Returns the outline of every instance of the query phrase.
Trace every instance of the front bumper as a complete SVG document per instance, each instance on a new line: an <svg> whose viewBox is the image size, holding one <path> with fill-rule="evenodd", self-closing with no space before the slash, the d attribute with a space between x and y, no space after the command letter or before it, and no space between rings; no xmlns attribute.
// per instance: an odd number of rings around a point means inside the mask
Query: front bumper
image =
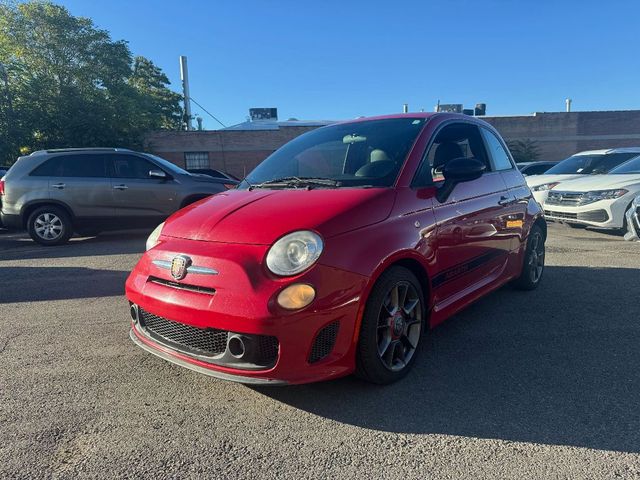
<svg viewBox="0 0 640 480"><path fill-rule="evenodd" d="M225 244L165 238L158 246L145 254L127 280L126 294L129 301L151 314L176 323L204 330L226 331L230 334L276 338L278 343L277 360L267 368L249 367L202 357L179 345L170 345L146 334L140 323L133 322L131 335L136 343L157 356L197 371L228 380L265 384L304 383L334 378L352 373L355 367L355 336L361 296L369 280L364 276L319 264L296 277L283 279L272 276L263 270L263 260L269 246ZM316 299L304 309L292 312L281 309L274 300L279 292L288 285L299 282L313 285L316 290ZM216 269L217 275L188 274L182 281L176 282L170 275L169 270L158 267L152 260L170 261L177 254L190 255L194 266ZM337 331L329 352L317 361L312 353L322 331L337 323ZM221 358L228 357L226 352Z"/></svg>
<svg viewBox="0 0 640 480"><path fill-rule="evenodd" d="M636 241L640 240L640 196L633 201L632 207L626 212L627 228L627 232L624 236L625 240L632 241Z"/></svg>
<svg viewBox="0 0 640 480"><path fill-rule="evenodd" d="M552 204L547 201L544 206L545 219L562 223L569 223L585 225L605 229L619 229L623 227L626 208L629 203L629 199L624 197L613 200L603 200L584 205L577 206Z"/></svg>

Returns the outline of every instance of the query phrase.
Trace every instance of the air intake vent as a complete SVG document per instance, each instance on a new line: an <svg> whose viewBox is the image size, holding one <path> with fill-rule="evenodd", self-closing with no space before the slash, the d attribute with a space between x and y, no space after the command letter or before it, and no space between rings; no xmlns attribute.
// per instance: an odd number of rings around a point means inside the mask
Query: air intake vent
<svg viewBox="0 0 640 480"><path fill-rule="evenodd" d="M315 339L309 357L309 363L314 363L319 361L329 355L333 349L336 339L339 327L339 321L334 321L320 330Z"/></svg>

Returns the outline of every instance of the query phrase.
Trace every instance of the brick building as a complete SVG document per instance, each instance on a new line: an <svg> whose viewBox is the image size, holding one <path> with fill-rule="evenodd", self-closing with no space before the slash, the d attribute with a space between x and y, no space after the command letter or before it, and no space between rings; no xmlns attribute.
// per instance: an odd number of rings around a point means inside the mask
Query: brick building
<svg viewBox="0 0 640 480"><path fill-rule="evenodd" d="M306 122L302 121L253 121L220 130L210 131L160 131L149 134L145 141L145 149L184 167L193 168L216 168L242 177L277 148L300 134L331 122L327 121ZM506 140L533 140L539 148L541 160L560 160L580 151L604 148L640 146L640 110L623 111L565 112L542 113L522 116L481 117L497 128Z"/></svg>

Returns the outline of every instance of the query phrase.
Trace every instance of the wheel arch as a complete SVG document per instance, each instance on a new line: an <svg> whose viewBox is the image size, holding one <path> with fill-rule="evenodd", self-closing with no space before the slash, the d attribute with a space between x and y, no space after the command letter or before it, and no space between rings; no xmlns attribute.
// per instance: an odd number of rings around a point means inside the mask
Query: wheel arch
<svg viewBox="0 0 640 480"><path fill-rule="evenodd" d="M425 312L428 319L432 304L432 292L431 277L422 257L417 252L411 251L401 251L387 258L379 265L371 276L366 288L362 295L357 317L354 332L354 345L357 344L363 317L366 306L373 287L383 273L393 267L398 266L405 268L414 274L420 283L422 289L425 302ZM426 329L430 328L429 322L427 322Z"/></svg>
<svg viewBox="0 0 640 480"><path fill-rule="evenodd" d="M29 202L22 207L21 212L22 225L26 228L28 219L32 212L38 208L48 206L55 206L61 208L69 215L70 219L74 222L75 216L70 206L60 201L47 199L45 200L36 200Z"/></svg>

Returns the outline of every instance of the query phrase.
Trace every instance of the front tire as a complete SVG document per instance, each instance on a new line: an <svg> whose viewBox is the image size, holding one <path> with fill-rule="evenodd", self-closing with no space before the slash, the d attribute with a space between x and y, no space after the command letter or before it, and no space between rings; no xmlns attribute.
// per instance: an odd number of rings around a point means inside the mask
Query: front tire
<svg viewBox="0 0 640 480"><path fill-rule="evenodd" d="M54 206L46 206L35 209L29 216L27 223L27 229L30 236L35 242L45 246L52 246L66 243L71 237L73 233L73 228L71 220L68 214L62 208Z"/></svg>
<svg viewBox="0 0 640 480"><path fill-rule="evenodd" d="M381 275L372 290L366 305L360 331L356 357L356 376L370 382L380 384L388 384L403 378L413 366L418 352L425 323L426 312L423 293L420 283L412 272L402 267L392 267Z"/></svg>
<svg viewBox="0 0 640 480"><path fill-rule="evenodd" d="M544 233L541 227L534 224L531 229L528 236L523 267L520 276L514 282L515 287L522 290L533 290L538 287L544 273L545 259L545 238Z"/></svg>

